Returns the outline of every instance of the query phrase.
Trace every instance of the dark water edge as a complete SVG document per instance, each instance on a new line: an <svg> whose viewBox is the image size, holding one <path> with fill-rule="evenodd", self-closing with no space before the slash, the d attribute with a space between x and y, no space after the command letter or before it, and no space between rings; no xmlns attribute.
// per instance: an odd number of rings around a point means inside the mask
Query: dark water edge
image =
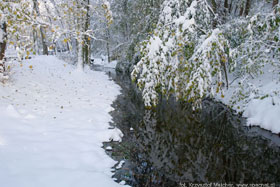
<svg viewBox="0 0 280 187"><path fill-rule="evenodd" d="M112 105L115 110L111 112L114 121L111 125L120 129L125 134L121 143L113 142L104 143L104 147L110 146L114 149L110 151L105 151L113 158L118 161L125 160L124 165L118 169L115 167L114 177L119 182L123 180L129 185L137 187L152 186L150 187L164 186L171 187L188 185L190 183L218 183L237 184L241 183L252 184L267 184L271 187L280 185L280 140L279 135L274 134L257 127L249 127L245 126L246 120L239 116L222 104L209 100L204 100L201 112L193 112L190 105L179 103L173 100L162 100L158 106L153 110L145 110L141 99L141 95L130 81L129 76L121 74L117 74L109 69L101 69L108 73L111 77L122 89L121 93Z"/></svg>

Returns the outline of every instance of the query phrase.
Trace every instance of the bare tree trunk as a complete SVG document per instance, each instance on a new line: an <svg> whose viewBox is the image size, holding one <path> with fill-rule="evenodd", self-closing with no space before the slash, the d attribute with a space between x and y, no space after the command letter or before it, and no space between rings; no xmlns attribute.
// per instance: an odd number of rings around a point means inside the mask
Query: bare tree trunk
<svg viewBox="0 0 280 187"><path fill-rule="evenodd" d="M46 40L45 42L46 35L44 29L40 26L41 41L42 43L43 51L43 55L48 55L48 48L46 44ZM37 0L33 0L33 6L35 7L33 7L35 11L38 16L40 15L40 13L38 5L38 1Z"/></svg>
<svg viewBox="0 0 280 187"><path fill-rule="evenodd" d="M3 33L2 37L1 35L3 41L1 41L0 46L0 73L3 73L5 70L5 63L4 59L5 53L7 42L7 36L6 32L7 30L7 26L5 22L4 22L0 24L0 29L1 29Z"/></svg>
<svg viewBox="0 0 280 187"><path fill-rule="evenodd" d="M217 5L215 0L211 0L212 6L212 8L215 14L217 13ZM217 27L217 19L215 18L213 22L213 25L212 25L214 29Z"/></svg>
<svg viewBox="0 0 280 187"><path fill-rule="evenodd" d="M273 8L280 2L278 0L273 0L272 8Z"/></svg>
<svg viewBox="0 0 280 187"><path fill-rule="evenodd" d="M90 41L88 36L84 36L83 54L84 63L87 64L91 63L90 62ZM86 0L86 11L87 11L86 15L85 30L86 32L89 29L90 23L89 5L89 0Z"/></svg>
<svg viewBox="0 0 280 187"><path fill-rule="evenodd" d="M34 47L36 54L39 54L39 47L38 38L38 34L36 29L33 29L33 37Z"/></svg>
<svg viewBox="0 0 280 187"><path fill-rule="evenodd" d="M44 6L47 12L49 21L52 25L53 23L53 21L51 17L50 18L51 12L47 4L46 0L43 1L44 5ZM52 46L52 55L56 55L56 43L53 39L51 46ZM57 12L58 14L56 15L59 15L59 12ZM62 23L61 19L60 22ZM57 10L56 7L55 9ZM67 43L68 45L68 42Z"/></svg>
<svg viewBox="0 0 280 187"><path fill-rule="evenodd" d="M45 39L46 39L46 35L44 30L41 26L40 29L41 37L42 41L43 51L43 55L48 55L48 47L47 47Z"/></svg>
<svg viewBox="0 0 280 187"><path fill-rule="evenodd" d="M246 16L248 16L250 9L251 4L251 0L247 0L246 2L244 14Z"/></svg>
<svg viewBox="0 0 280 187"><path fill-rule="evenodd" d="M222 20L225 22L229 13L229 5L228 0L224 0L224 4L223 11L224 14L222 16Z"/></svg>
<svg viewBox="0 0 280 187"><path fill-rule="evenodd" d="M243 4L240 9L239 16L242 16L244 11Z"/></svg>
<svg viewBox="0 0 280 187"><path fill-rule="evenodd" d="M223 62L221 62L221 64L224 70L226 80L226 84L227 90L229 87L229 83L228 78L227 67L225 63Z"/></svg>
<svg viewBox="0 0 280 187"><path fill-rule="evenodd" d="M226 15L229 10L228 4L228 0L225 0L224 3L224 4L225 11Z"/></svg>
<svg viewBox="0 0 280 187"><path fill-rule="evenodd" d="M77 40L78 44L77 43L78 48L78 52L76 53L78 53L78 57L77 68L79 71L83 71L84 66L83 55L83 46L82 42L83 44L83 39L81 38Z"/></svg>
<svg viewBox="0 0 280 187"><path fill-rule="evenodd" d="M6 42L7 37L6 30L7 30L7 26L5 22L0 24L1 28L0 28L4 34L3 35L2 37L3 39L2 43L0 43L0 61L2 61L4 59L6 47L7 41Z"/></svg>
<svg viewBox="0 0 280 187"><path fill-rule="evenodd" d="M229 8L228 13L231 14L232 10L232 1L234 0L231 0L230 5L229 3Z"/></svg>
<svg viewBox="0 0 280 187"><path fill-rule="evenodd" d="M108 59L108 63L112 62L111 61L110 50L110 31L108 26L106 30L107 34L107 39L106 46Z"/></svg>
<svg viewBox="0 0 280 187"><path fill-rule="evenodd" d="M237 15L238 10L238 6L235 6L234 15Z"/></svg>
<svg viewBox="0 0 280 187"><path fill-rule="evenodd" d="M89 56L90 51L89 48L90 50L89 44L90 46L90 42L86 36L84 37L83 52L83 60L85 64L89 64L90 61L89 60L90 57Z"/></svg>
<svg viewBox="0 0 280 187"><path fill-rule="evenodd" d="M217 11L217 5L215 0L211 0L212 8L215 14Z"/></svg>

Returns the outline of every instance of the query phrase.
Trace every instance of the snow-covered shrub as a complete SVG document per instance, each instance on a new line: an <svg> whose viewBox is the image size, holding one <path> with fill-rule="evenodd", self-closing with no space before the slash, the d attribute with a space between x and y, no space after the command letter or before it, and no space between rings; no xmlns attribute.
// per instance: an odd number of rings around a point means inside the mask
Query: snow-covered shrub
<svg viewBox="0 0 280 187"><path fill-rule="evenodd" d="M280 11L279 5L275 7L275 11L268 13L258 13L246 19L236 21L236 25L232 24L227 33L231 33L229 40L232 44L231 54L232 60L235 64L231 69L234 80L238 81L237 87L231 99L231 105L233 106L238 103L244 105L253 99L262 99L268 97L272 97L279 96L279 89L276 87L272 87L268 85L264 85L263 83L268 84L272 82L279 85L280 79L279 75L280 71L280 63L279 65L280 57ZM232 42L232 36L235 36L239 37L238 42ZM239 29L232 29L235 25ZM263 91L260 91L260 87L263 87ZM244 108L244 106L238 106L238 108Z"/></svg>
<svg viewBox="0 0 280 187"><path fill-rule="evenodd" d="M145 105L150 108L158 103L159 92L167 96L175 95L177 99L187 100L185 101L193 102L195 106L198 106L202 98L206 96L211 96L221 91L221 88L223 84L226 67L228 60L228 44L220 29L212 29L214 13L212 13L206 1L176 1L166 0L163 5L163 8L158 25L153 34L147 41L142 42L141 53L142 57L140 61L135 67L132 73L132 77L137 83L143 94Z"/></svg>
<svg viewBox="0 0 280 187"><path fill-rule="evenodd" d="M239 87L234 93L232 99L232 104L239 102L241 100L248 100L248 98L263 97L258 90L258 86L254 85L250 80L261 75L266 67L270 66L274 67L272 73L277 74L279 80L280 64L279 65L280 56L280 10L278 5L269 13L265 12L251 13L250 15L246 11L245 17L234 17L230 16L223 22L217 18L219 11L215 14L214 6L203 0L175 1L165 0L162 7L162 12L156 28L150 38L141 44L141 53L142 57L132 73L132 77L142 91L146 107L152 107L158 103L158 99L160 94L168 96L172 95L179 99L193 103L195 107L200 105L202 98L219 96L223 98L225 89L229 87L235 80L239 80Z"/></svg>
<svg viewBox="0 0 280 187"><path fill-rule="evenodd" d="M6 45L9 46L13 46L17 49L18 59L20 61L24 58L29 58L30 55L35 54L34 41L34 34L36 30L43 24L44 24L42 20L37 18L39 17L33 12L33 6L32 8L33 2L30 0L23 0L19 1L0 1L0 18L6 25L7 32Z"/></svg>
<svg viewBox="0 0 280 187"><path fill-rule="evenodd" d="M244 41L239 45L235 48L232 49L232 56L233 60L236 64L238 76L248 76L255 77L262 73L262 69L265 65L270 64L275 66L279 68L280 52L279 48L280 46L279 40L280 38L280 14L278 10L274 13L264 14L257 14L247 20L246 28L243 27L243 33Z"/></svg>

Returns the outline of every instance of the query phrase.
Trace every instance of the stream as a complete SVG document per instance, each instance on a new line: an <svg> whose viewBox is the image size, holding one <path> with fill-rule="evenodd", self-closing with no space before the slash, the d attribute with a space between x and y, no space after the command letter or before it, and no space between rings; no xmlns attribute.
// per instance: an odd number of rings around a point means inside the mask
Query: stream
<svg viewBox="0 0 280 187"><path fill-rule="evenodd" d="M111 125L120 129L124 135L122 142L108 142L104 143L104 148L111 145L112 149L106 151L111 157L123 163L115 166L114 179L119 182L124 181L129 185L137 187L147 186L151 187L164 186L168 187L185 186L191 186L188 184L204 184L217 183L226 186L232 184L253 184L261 186L274 187L280 186L280 140L279 135L273 134L257 127L249 127L245 126L246 120L229 109L225 105L207 99L203 103L202 110L198 112L194 112L188 104L179 103L171 99L168 101L162 99L158 106L153 110L145 110L141 97L141 93L137 89L130 81L129 76L121 74L117 74L111 69L102 69L94 68L98 70L106 71L113 80L122 88L122 92L112 105L115 110L111 112L114 121Z"/></svg>

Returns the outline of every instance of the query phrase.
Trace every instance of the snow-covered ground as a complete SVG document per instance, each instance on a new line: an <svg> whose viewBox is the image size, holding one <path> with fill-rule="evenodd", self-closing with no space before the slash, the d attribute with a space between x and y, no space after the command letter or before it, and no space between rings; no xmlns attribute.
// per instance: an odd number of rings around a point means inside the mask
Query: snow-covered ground
<svg viewBox="0 0 280 187"><path fill-rule="evenodd" d="M243 116L247 118L247 126L259 126L262 128L269 130L274 133L280 133L280 84L279 73L274 67L268 66L263 69L263 73L256 78L243 81L239 79L235 80L229 88L225 93L225 98L217 98L226 104L232 105L232 101L237 100L237 102L233 104L232 108L239 112L243 112ZM239 95L240 90L244 94L244 98L241 98L239 102L235 97ZM244 89L240 89L240 85L242 85Z"/></svg>
<svg viewBox="0 0 280 187"><path fill-rule="evenodd" d="M112 110L111 104L118 94L120 89L114 82L110 81L104 73L91 71L85 68L85 72L77 72L74 66L65 63L55 57L49 56L39 56L30 60L24 61L21 66L17 61L11 64L11 73L10 80L5 84L0 84L0 186L7 187L107 187L120 186L111 179L112 173L111 167L116 164L105 152L102 148L102 142L110 140L120 141L122 135L120 131L116 129L108 129L111 118L108 112Z"/></svg>

